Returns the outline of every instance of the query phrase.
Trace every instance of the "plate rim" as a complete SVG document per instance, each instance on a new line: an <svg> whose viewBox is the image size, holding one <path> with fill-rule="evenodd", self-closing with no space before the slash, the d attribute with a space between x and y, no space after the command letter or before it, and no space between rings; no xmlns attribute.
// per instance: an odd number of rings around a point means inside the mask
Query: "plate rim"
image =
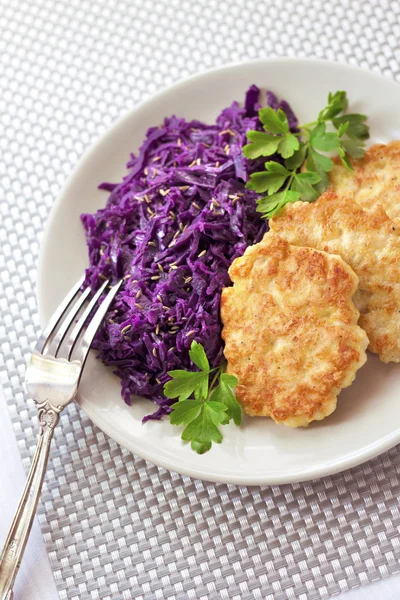
<svg viewBox="0 0 400 600"><path fill-rule="evenodd" d="M301 63L310 66L317 64L344 71L367 73L378 81L386 80L398 85L396 80L366 68L330 60L302 57L272 57L233 62L208 69L177 80L154 94L150 94L119 117L101 134L91 144L78 161L66 179L50 210L41 236L37 267L37 279L36 294L39 320L42 327L45 323L43 302L44 294L44 258L58 210L65 200L71 183L79 172L89 163L98 150L114 132L145 106L154 101L159 100L173 90L178 90L193 81L205 78L211 74L224 72L241 67L272 63L274 64ZM136 446L128 446L126 438L97 420L97 415L82 406L78 392L76 402L92 422L107 436L129 451L155 465L176 473L209 482L251 486L293 484L320 478L344 471L368 461L389 450L400 442L400 427L382 438L338 460L332 460L324 464L310 468L298 469L294 472L287 472L283 475L274 475L270 476L262 474L254 476L214 474L210 475L197 466L190 468L185 466L179 467L170 461Z"/></svg>

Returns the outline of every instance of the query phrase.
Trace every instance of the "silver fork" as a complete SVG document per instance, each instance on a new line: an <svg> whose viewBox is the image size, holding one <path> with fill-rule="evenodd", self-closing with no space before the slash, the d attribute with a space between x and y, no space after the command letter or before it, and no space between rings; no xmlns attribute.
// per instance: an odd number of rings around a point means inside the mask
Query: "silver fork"
<svg viewBox="0 0 400 600"><path fill-rule="evenodd" d="M12 600L12 589L22 558L30 532L37 506L48 461L50 447L54 429L58 422L60 412L75 398L87 356L94 337L123 281L120 281L112 287L94 314L92 319L85 330L86 323L109 284L106 280L89 302L90 292L89 287L80 293L84 278L82 278L67 295L55 312L37 342L27 367L25 379L27 389L37 405L40 430L37 447L23 492L0 557L0 600Z"/></svg>

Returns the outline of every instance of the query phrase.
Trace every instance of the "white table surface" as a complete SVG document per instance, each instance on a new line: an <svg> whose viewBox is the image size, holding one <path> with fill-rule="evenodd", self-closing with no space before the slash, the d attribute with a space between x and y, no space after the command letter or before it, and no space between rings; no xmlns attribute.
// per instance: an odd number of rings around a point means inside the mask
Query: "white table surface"
<svg viewBox="0 0 400 600"><path fill-rule="evenodd" d="M16 506L25 481L25 475L4 397L0 387L0 516L0 545L4 540ZM59 596L54 581L52 571L38 523L35 521L18 576L14 590L14 600L57 600ZM378 581L336 596L335 600L400 600L400 575Z"/></svg>

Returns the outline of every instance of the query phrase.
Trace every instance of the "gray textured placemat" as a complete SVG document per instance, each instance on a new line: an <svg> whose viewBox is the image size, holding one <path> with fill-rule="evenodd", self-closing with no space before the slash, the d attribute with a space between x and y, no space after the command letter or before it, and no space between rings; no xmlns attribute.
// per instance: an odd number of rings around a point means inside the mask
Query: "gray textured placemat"
<svg viewBox="0 0 400 600"><path fill-rule="evenodd" d="M22 384L26 355L38 331L35 296L35 272L40 236L49 210L68 174L90 143L118 117L138 101L180 77L226 62L266 56L316 56L357 64L399 79L400 2L337 1L332 3L306 0L265 2L210 0L193 2L126 0L0 0L0 344L0 373L23 460L27 467L35 444L37 422L32 402L25 403ZM252 488L207 484L164 471L132 455L107 438L74 405L60 418L40 510L40 519L61 599L135 599L314 600L399 571L400 550L399 535L400 451L399 447L359 468L312 483L278 487Z"/></svg>

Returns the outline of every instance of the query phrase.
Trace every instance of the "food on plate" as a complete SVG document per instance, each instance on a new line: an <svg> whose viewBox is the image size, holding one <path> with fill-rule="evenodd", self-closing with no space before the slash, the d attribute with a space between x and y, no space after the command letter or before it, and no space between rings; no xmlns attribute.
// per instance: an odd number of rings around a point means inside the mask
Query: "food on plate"
<svg viewBox="0 0 400 600"><path fill-rule="evenodd" d="M355 324L357 313L350 300L357 278L339 257L329 257L316 250L293 248L272 234L261 242L269 227L267 220L287 204L300 200L312 203L329 184L328 174L335 164L325 153L335 151L345 167L351 169L350 159L362 156L368 132L365 115L345 114L348 102L345 91L329 94L327 104L313 121L301 126L287 102L267 91L264 97L254 84L247 92L243 108L236 102L222 111L213 125L172 116L149 130L139 152L130 156L127 175L118 183L103 183L98 187L110 193L105 208L81 217L86 233L90 263L85 282L97 290L102 279L124 279L124 283L93 344L103 362L112 367L121 380L122 397L129 405L136 394L151 399L158 408L143 421L170 415L171 424L186 426L181 436L200 454L222 439L219 427L231 421L239 425L241 410L234 397L236 364L239 378L238 395L249 414L270 414L274 419L293 426L324 418L334 410L339 389L350 384L358 367L364 362L365 337ZM276 266L282 300L247 331L237 315L252 316L250 304L232 306L228 299L240 293L242 283L230 288L229 270L234 280L239 264L245 264L261 250L264 257L254 264L274 264L274 252L284 257L281 267ZM300 356L293 360L285 350L288 340L269 349L270 364L262 363L263 345L253 349L255 335L273 321L283 336L299 336ZM251 391L251 362L246 362L245 352L252 352L258 365L271 373L264 396L255 399L262 380L255 378L256 391ZM224 335L230 373L225 372L220 301L223 288ZM244 341L236 358L233 351L236 326ZM325 273L332 284L323 300L317 298L324 286L321 273ZM301 283L302 276L305 283L296 300L290 290ZM304 306L307 295L316 308L307 315ZM260 274L260 284L278 285ZM297 323L294 313L300 306L304 313ZM317 356L308 375L301 371ZM291 385L294 396L291 405L286 395ZM268 260L263 253L269 245L272 255ZM298 265L298 273L290 275L292 264ZM277 355L287 362L279 368ZM329 319L337 312L337 323ZM312 349L307 359L307 343Z"/></svg>
<svg viewBox="0 0 400 600"><path fill-rule="evenodd" d="M232 261L243 253L246 247L260 240L268 227L256 210L256 193L245 188L245 183L252 169L260 167L257 161L249 162L242 153L246 130L262 128L257 115L259 90L253 85L247 94L244 109L236 102L221 112L213 125L194 120L189 122L175 117L167 118L160 126L149 129L146 138L137 155L132 155L127 167L129 171L120 183L99 186L110 193L106 206L95 214L82 215L89 250L90 266L87 272L87 281L96 289L103 278L125 278L125 283L93 344L104 364L112 366L121 380L123 398L129 405L134 394L150 398L159 408L150 418L159 418L170 412L170 406L174 401L163 394L163 386L169 379L168 370L191 368L189 349L193 340L202 344L212 368L219 366L223 357L219 305L221 289L229 283L228 269ZM298 124L288 105L268 94L269 105L285 110L292 129Z"/></svg>
<svg viewBox="0 0 400 600"><path fill-rule="evenodd" d="M262 194L268 193L257 200L257 209L266 218L272 218L284 205L298 201L314 202L329 185L328 173L333 169L334 163L331 158L320 152L336 152L343 169L352 170L350 159L364 156L365 149L364 140L369 137L369 128L365 123L367 116L360 114L341 114L346 110L348 103L346 91L338 91L333 94L329 93L326 107L320 111L316 120L303 125L298 125L295 132L291 130L285 114L282 110L275 110L270 106L259 109L259 118L265 131L247 131L247 139L251 142L243 148L244 155L250 159L270 156L277 153L279 159L266 162L263 170L251 173L246 187ZM327 125L336 130L327 132Z"/></svg>
<svg viewBox="0 0 400 600"><path fill-rule="evenodd" d="M353 169L349 171L337 162L329 175L331 184L335 192L341 196L353 195L356 202L366 209L374 209L380 204L389 217L394 221L396 225L400 227L400 141L396 140L386 144L377 144L368 149L363 157L351 161Z"/></svg>
<svg viewBox="0 0 400 600"><path fill-rule="evenodd" d="M270 221L271 231L284 238L291 244L310 247L341 256L352 268L359 277L359 288L354 297L354 302L360 312L359 324L366 332L370 341L369 349L378 354L383 362L400 362L400 229L396 227L380 205L370 210L363 209L351 196L339 196L332 191L327 191L313 204L299 202L287 207L278 215Z"/></svg>
<svg viewBox="0 0 400 600"><path fill-rule="evenodd" d="M233 392L237 384L237 378L225 372L225 364L211 370L203 345L193 340L189 352L190 359L197 370L190 371L184 370L176 370L168 372L171 378L164 386L164 393L168 398L179 399L171 406L170 424L186 426L181 435L182 440L191 441L191 448L201 455L210 449L213 442L220 443L223 438L219 427L232 421L237 425L241 425L242 415L241 408Z"/></svg>
<svg viewBox="0 0 400 600"><path fill-rule="evenodd" d="M339 257L313 249L291 245L286 240L268 232L261 242L250 247L232 263L229 273L234 286L223 289L221 301L221 312L223 324L222 336L225 342L224 354L228 362L227 371L238 378L236 394L246 413L253 416L270 416L277 422L293 427L306 426L313 420L321 420L333 412L341 389L351 385L357 370L366 362L367 335L357 324L359 313L352 300L358 284L358 278L349 266Z"/></svg>

